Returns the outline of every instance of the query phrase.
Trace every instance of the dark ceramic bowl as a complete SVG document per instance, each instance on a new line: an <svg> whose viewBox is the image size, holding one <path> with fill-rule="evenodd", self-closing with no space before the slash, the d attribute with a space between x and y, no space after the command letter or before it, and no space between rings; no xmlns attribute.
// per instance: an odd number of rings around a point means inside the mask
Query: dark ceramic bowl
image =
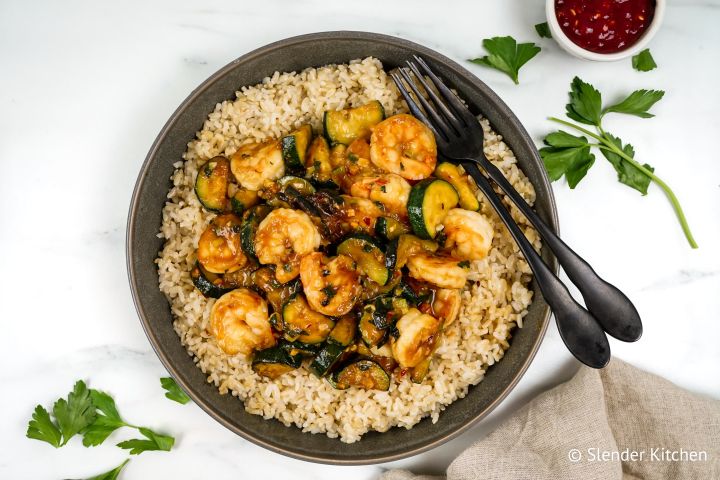
<svg viewBox="0 0 720 480"><path fill-rule="evenodd" d="M206 382L206 376L197 368L174 332L169 304L158 288L158 274L154 261L163 243L156 235L161 225L161 213L170 185L173 163L181 159L187 144L202 127L204 120L218 102L232 98L240 86L256 84L275 71L285 72L372 56L381 60L387 70L399 66L413 54L419 54L466 99L473 109L483 114L514 152L522 169L534 185L537 193L536 210L547 223L557 230L556 210L550 185L533 142L516 117L492 90L464 68L440 54L412 42L384 35L356 32L328 32L295 37L271 44L238 58L213 75L190 94L169 119L152 146L140 171L130 207L127 230L127 263L132 294L143 327L155 351L166 368L195 402L217 421L246 439L271 450L303 460L335 464L369 464L395 460L428 450L460 434L495 408L518 382L536 353L548 323L550 310L533 283L534 299L524 320L524 327L514 331L511 346L501 362L491 367L480 384L470 389L466 397L448 406L435 425L427 418L411 429L394 428L384 433L369 432L359 442L349 445L321 434L310 434L246 412L241 401L230 395L220 395L216 387ZM553 269L557 269L554 257L543 247L542 256Z"/></svg>

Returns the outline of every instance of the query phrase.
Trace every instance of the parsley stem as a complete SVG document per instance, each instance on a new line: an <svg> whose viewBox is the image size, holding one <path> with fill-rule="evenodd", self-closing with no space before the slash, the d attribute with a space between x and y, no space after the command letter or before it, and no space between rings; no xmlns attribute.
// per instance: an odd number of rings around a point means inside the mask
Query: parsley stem
<svg viewBox="0 0 720 480"><path fill-rule="evenodd" d="M568 126L588 135L604 143L608 142L602 137L591 131L570 122L554 117L549 117L548 119L555 122Z"/></svg>
<svg viewBox="0 0 720 480"><path fill-rule="evenodd" d="M671 188L661 179L651 171L646 168L613 144L609 147L600 144L599 148L611 151L617 154L627 161L644 174L653 180L664 192L668 198L678 218L682 229L692 249L696 249L698 246L693 236L688 223L678 199Z"/></svg>
<svg viewBox="0 0 720 480"><path fill-rule="evenodd" d="M657 184L664 192L668 198L677 216L682 229L691 248L696 249L698 246L693 236L682 208L676 196L671 188L660 178L628 155L614 143L608 139L602 127L598 125L598 129L603 135L599 135L575 124L555 117L549 117L550 120L575 129L603 143L597 147L615 153L628 162Z"/></svg>

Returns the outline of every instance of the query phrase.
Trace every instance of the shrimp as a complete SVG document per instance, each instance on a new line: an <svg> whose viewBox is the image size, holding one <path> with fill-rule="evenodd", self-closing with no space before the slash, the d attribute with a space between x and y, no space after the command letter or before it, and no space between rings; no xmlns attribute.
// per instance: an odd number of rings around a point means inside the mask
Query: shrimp
<svg viewBox="0 0 720 480"><path fill-rule="evenodd" d="M248 355L256 350L260 350L274 346L276 341L273 335L268 316L268 306L264 299L256 293L246 288L240 288L229 292L218 299L211 309L209 331L215 338L219 347L226 353L230 355L241 354Z"/></svg>
<svg viewBox="0 0 720 480"><path fill-rule="evenodd" d="M428 282L443 288L459 289L464 287L469 273L468 269L461 266L464 263L455 258L447 256L442 256L426 252L419 252L409 257L407 263L410 277Z"/></svg>
<svg viewBox="0 0 720 480"><path fill-rule="evenodd" d="M381 173L381 170L372 163L370 159L370 146L367 140L361 138L355 140L347 147L341 144L334 145L332 149L331 162L334 168L331 176L333 181L344 191L349 191L357 176Z"/></svg>
<svg viewBox="0 0 720 480"><path fill-rule="evenodd" d="M224 214L216 217L202 234L198 242L197 259L204 269L210 272L220 274L233 272L243 267L247 262L247 258L242 251L240 234L241 220L233 214Z"/></svg>
<svg viewBox="0 0 720 480"><path fill-rule="evenodd" d="M231 156L231 170L236 180L243 188L254 191L260 190L264 183L278 179L284 175L285 169L280 144L278 140L271 140L261 143L252 143L240 146L238 150Z"/></svg>
<svg viewBox="0 0 720 480"><path fill-rule="evenodd" d="M460 290L454 289L437 289L434 298L432 305L432 309L434 313L443 323L443 328L445 328L452 324L456 319L460 311L461 305L461 297Z"/></svg>
<svg viewBox="0 0 720 480"><path fill-rule="evenodd" d="M398 336L392 340L391 346L393 355L402 368L411 368L416 366L433 353L435 345L440 335L442 327L442 322L434 317L412 308L396 322Z"/></svg>
<svg viewBox="0 0 720 480"><path fill-rule="evenodd" d="M283 208L272 210L258 225L254 243L255 253L261 264L276 264L275 278L281 283L287 282L298 276L301 257L318 249L321 241L320 234L308 215L302 211Z"/></svg>
<svg viewBox="0 0 720 480"><path fill-rule="evenodd" d="M334 316L340 316L349 312L355 304L361 292L360 275L350 257L342 254L330 259L318 251L305 256L300 263L300 276L306 298L312 309L325 315Z"/></svg>
<svg viewBox="0 0 720 480"><path fill-rule="evenodd" d="M480 213L459 208L454 208L448 212L442 223L446 237L444 248L450 252L455 257L466 260L480 260L486 257L491 247L494 231L489 221Z"/></svg>
<svg viewBox="0 0 720 480"><path fill-rule="evenodd" d="M385 214L384 205L377 203L367 199L345 195L341 195L342 203L339 208L341 220L343 227L347 232L358 231L362 231L372 234L374 231L374 226L377 219Z"/></svg>
<svg viewBox="0 0 720 480"><path fill-rule="evenodd" d="M398 175L392 174L361 176L355 179L350 188L351 195L380 202L385 206L387 210L403 216L407 216L407 203L411 189L410 185L405 179Z"/></svg>
<svg viewBox="0 0 720 480"><path fill-rule="evenodd" d="M434 171L437 160L437 149L435 139L430 129L413 116L405 114L393 115L375 126L371 135L370 150L370 160L377 166L386 171L397 174L408 180L419 180L429 177Z"/></svg>

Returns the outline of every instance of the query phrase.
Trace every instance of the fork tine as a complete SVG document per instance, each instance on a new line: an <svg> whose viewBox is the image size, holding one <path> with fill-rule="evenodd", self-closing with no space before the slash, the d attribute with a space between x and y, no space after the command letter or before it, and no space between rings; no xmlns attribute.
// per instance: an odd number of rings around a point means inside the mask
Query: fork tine
<svg viewBox="0 0 720 480"><path fill-rule="evenodd" d="M390 75L406 102L412 114L431 129L437 140L443 139L443 138L436 129L432 122L431 123L425 114L415 102L410 94L405 87L399 75L395 72L391 72Z"/></svg>
<svg viewBox="0 0 720 480"><path fill-rule="evenodd" d="M464 127L463 122L460 121L447 106L445 102L441 100L425 79L424 77L418 69L415 63L411 61L406 61L407 64L413 72L418 81L419 81L430 97L437 109L441 111L443 115L452 125L459 134Z"/></svg>
<svg viewBox="0 0 720 480"><path fill-rule="evenodd" d="M416 99L420 102L426 114L430 116L436 129L442 131L445 139L448 140L457 136L447 124L445 120L424 97L406 69L404 68L399 68L400 74L411 88L415 94Z"/></svg>
<svg viewBox="0 0 720 480"><path fill-rule="evenodd" d="M462 102L436 75L422 58L416 55L412 55L416 61L431 80L439 91L455 111L465 122L468 126L472 125L472 122L477 122L476 118Z"/></svg>

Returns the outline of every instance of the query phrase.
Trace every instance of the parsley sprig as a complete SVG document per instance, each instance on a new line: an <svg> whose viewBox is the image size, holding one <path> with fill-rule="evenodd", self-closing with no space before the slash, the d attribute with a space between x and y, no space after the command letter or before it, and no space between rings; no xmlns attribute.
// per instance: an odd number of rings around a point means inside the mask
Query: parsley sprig
<svg viewBox="0 0 720 480"><path fill-rule="evenodd" d="M180 388L172 377L164 377L160 379L162 388L166 390L165 397L178 403L183 404L187 404L191 400L187 394Z"/></svg>
<svg viewBox="0 0 720 480"><path fill-rule="evenodd" d="M127 459L119 465L113 469L95 476L91 477L85 480L116 480L121 472L125 466L129 463L130 459Z"/></svg>
<svg viewBox="0 0 720 480"><path fill-rule="evenodd" d="M514 38L510 36L503 37L495 37L483 40L483 46L489 55L473 59L469 59L470 62L480 65L491 67L505 73L512 79L515 84L519 84L518 76L520 68L541 51L541 48L533 43L524 43L518 44Z"/></svg>
<svg viewBox="0 0 720 480"><path fill-rule="evenodd" d="M94 389L88 389L83 381L79 380L75 384L67 399L61 398L56 401L53 408L54 422L43 406L37 405L28 426L26 437L46 442L57 448L65 445L75 434L82 434L84 446L88 447L100 445L116 430L122 427L137 429L145 438L120 442L117 446L124 449L131 449L130 454L137 454L147 451L155 450L170 451L175 441L173 437L159 434L146 427L141 427L128 423L120 416L113 398L107 393Z"/></svg>
<svg viewBox="0 0 720 480"><path fill-rule="evenodd" d="M698 248L678 200L671 188L655 174L654 168L647 164L642 164L635 160L635 152L632 145L604 130L601 122L607 113L619 113L645 118L654 117L648 110L664 96L664 92L657 90L636 90L619 102L603 108L601 93L590 84L576 77L572 81L569 96L570 100L566 107L566 116L579 123L596 127L594 132L575 123L554 117L548 119L573 129L585 135L576 136L561 130L548 134L544 140L546 147L541 148L540 152L549 175L553 181L565 176L570 188L575 188L595 162L595 157L591 152L591 148L597 148L616 170L620 182L646 195L651 182L656 183L665 193L674 209L686 237L692 248ZM598 143L592 143L588 138L594 139Z"/></svg>
<svg viewBox="0 0 720 480"><path fill-rule="evenodd" d="M634 69L639 71L646 72L655 69L657 65L649 49L645 49L640 52L632 57L632 65Z"/></svg>

